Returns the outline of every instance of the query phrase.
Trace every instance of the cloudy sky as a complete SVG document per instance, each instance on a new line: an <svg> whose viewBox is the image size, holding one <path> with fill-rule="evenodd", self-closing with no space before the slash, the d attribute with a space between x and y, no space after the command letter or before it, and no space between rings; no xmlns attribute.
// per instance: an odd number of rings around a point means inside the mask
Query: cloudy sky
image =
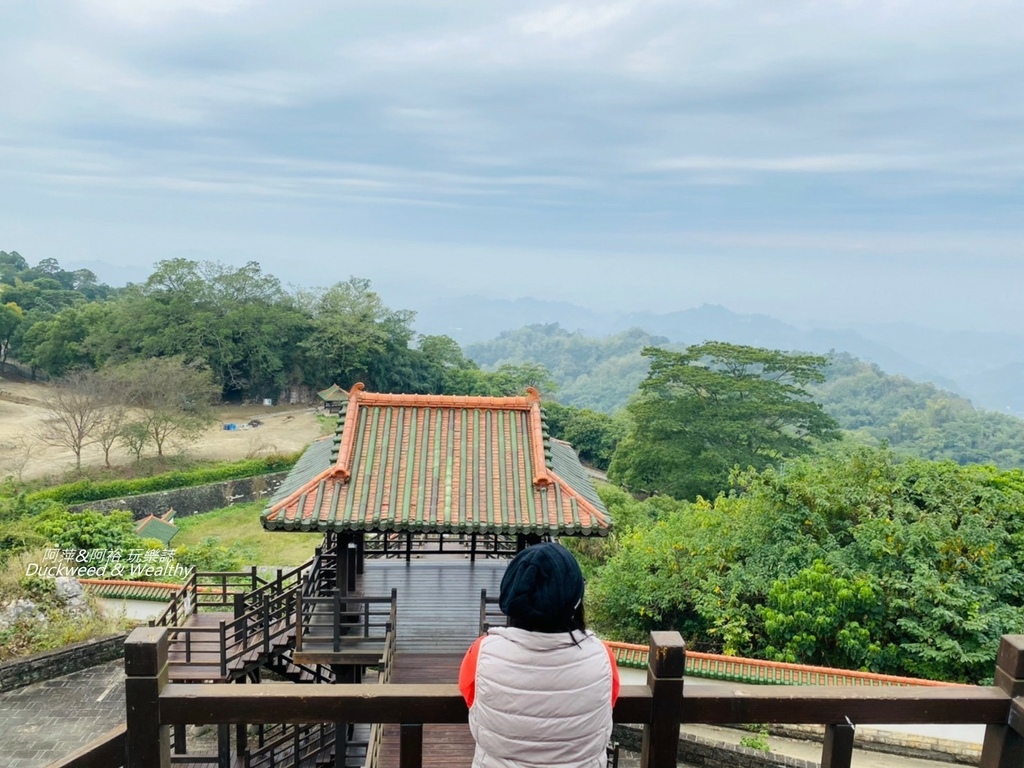
<svg viewBox="0 0 1024 768"><path fill-rule="evenodd" d="M240 264L253 259L288 284L320 286L355 276L368 277L392 305L414 308L420 299L467 294L562 299L589 307L670 311L712 302L795 321L916 320L939 327L1023 329L1024 312L1024 5L1018 0L627 0L553 3L489 0L266 2L259 0L0 0L0 250L18 250L31 263L53 256L69 269L87 265L108 283L144 278L157 260L180 257Z"/></svg>

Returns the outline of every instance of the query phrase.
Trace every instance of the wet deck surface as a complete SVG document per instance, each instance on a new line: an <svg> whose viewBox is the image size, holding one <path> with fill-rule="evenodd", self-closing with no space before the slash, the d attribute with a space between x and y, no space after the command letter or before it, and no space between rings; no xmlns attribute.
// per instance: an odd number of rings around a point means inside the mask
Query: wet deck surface
<svg viewBox="0 0 1024 768"><path fill-rule="evenodd" d="M406 564L403 560L369 560L358 591L367 596L388 595L392 587L397 588L397 649L399 653L456 654L460 657L479 634L480 591L485 588L489 595L497 596L508 560L479 560L473 564L461 556L436 555Z"/></svg>

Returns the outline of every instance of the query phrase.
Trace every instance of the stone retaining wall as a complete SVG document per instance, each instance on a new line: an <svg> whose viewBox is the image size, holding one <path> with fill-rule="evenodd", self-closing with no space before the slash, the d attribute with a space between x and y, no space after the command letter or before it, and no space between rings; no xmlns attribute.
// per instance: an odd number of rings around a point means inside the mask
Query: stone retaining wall
<svg viewBox="0 0 1024 768"><path fill-rule="evenodd" d="M818 768L818 763L787 756L770 753L724 742L708 740L692 734L680 733L678 752L678 760L689 766L699 766L703 768ZM619 725L614 728L613 737L623 748L631 751L640 752L642 744L642 730L636 727Z"/></svg>
<svg viewBox="0 0 1024 768"><path fill-rule="evenodd" d="M41 681L50 679L75 672L122 657L124 652L124 642L128 633L121 633L78 643L56 650L44 652L6 662L0 664L0 692L6 691Z"/></svg>
<svg viewBox="0 0 1024 768"><path fill-rule="evenodd" d="M867 727L857 727L854 748L863 750L937 762L943 764L980 765L981 745L908 733L878 730ZM681 733L678 754L680 763L708 768L728 768L733 765L742 768L818 768L818 763L751 749L727 742L707 739L693 734ZM822 743L824 730L823 726L769 725L768 730L772 735L793 739ZM642 730L632 726L615 726L613 737L624 749L640 752L642 740Z"/></svg>
<svg viewBox="0 0 1024 768"><path fill-rule="evenodd" d="M151 514L160 517L172 507L179 518L207 512L237 503L244 503L269 498L283 482L289 472L279 472L211 484L91 502L68 506L71 511L95 510L105 512L124 510L131 510L135 519L141 519Z"/></svg>
<svg viewBox="0 0 1024 768"><path fill-rule="evenodd" d="M857 726L855 741L856 748L906 757L967 765L980 765L981 744L910 733L881 730L871 726ZM771 724L767 727L771 734L788 738L822 742L824 730L822 726L786 725Z"/></svg>

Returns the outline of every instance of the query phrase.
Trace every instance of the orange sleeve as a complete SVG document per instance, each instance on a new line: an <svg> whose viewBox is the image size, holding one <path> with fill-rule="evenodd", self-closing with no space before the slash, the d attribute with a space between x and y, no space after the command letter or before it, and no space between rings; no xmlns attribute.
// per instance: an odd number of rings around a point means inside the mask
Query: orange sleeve
<svg viewBox="0 0 1024 768"><path fill-rule="evenodd" d="M482 636L473 643L465 655L460 667L458 686L468 707L472 707L475 697L475 682L480 645L486 636Z"/></svg>
<svg viewBox="0 0 1024 768"><path fill-rule="evenodd" d="M620 685L620 680L617 662L614 652L609 646L605 645L606 650L608 654L611 666L612 676L612 682L611 701L613 707L619 695Z"/></svg>

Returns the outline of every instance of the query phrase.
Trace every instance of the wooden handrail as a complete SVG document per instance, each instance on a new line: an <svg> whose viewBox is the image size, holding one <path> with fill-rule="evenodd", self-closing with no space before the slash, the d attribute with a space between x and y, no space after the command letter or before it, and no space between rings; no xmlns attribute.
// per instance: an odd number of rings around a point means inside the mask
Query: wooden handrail
<svg viewBox="0 0 1024 768"><path fill-rule="evenodd" d="M1012 699L994 687L967 687L936 689L842 689L800 686L771 687L739 685L727 688L690 688L683 698L683 722L706 723L772 723L817 724L850 720L857 723L1007 724ZM160 720L167 724L182 722L197 724L235 723L378 722L458 723L467 721L466 705L455 684L304 686L299 697L292 683L263 683L257 687L190 684L168 684L160 694ZM647 686L623 685L613 715L617 723L647 722L652 715L650 690Z"/></svg>
<svg viewBox="0 0 1024 768"><path fill-rule="evenodd" d="M1024 690L1024 636L1003 636L996 665L996 686L899 687L785 686L689 686L683 696L684 648L678 633L653 633L647 686L623 685L612 715L617 723L643 723L645 731L641 765L648 768L674 765L680 723L786 723L825 724L834 738L826 738L822 764L848 765L853 738L836 738L836 724L908 723L988 725L981 763L988 768L1018 768L1024 749L1024 703L1013 698ZM422 733L422 723L465 723L468 712L456 685L383 685L303 686L299 693L292 684L266 683L256 686L167 684L168 629L148 627L134 630L125 645L128 768L146 768L167 763L166 726L173 724L212 724L397 723L410 725L409 734ZM420 765L415 758L423 751L421 741L414 735L403 741L402 765ZM82 762L73 768L93 768L98 762Z"/></svg>

